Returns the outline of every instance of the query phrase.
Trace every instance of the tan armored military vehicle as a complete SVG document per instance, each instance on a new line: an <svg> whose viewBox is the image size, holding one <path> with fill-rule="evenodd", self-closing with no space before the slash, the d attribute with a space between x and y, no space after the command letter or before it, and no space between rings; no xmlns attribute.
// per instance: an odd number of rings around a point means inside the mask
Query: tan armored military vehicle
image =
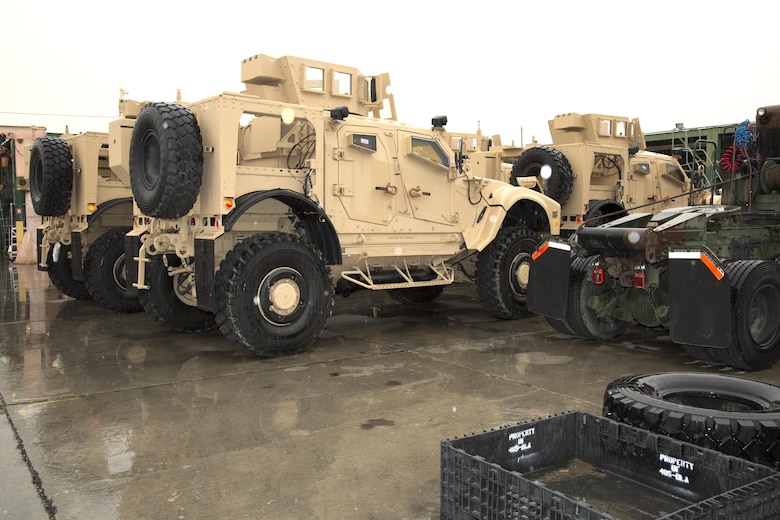
<svg viewBox="0 0 780 520"><path fill-rule="evenodd" d="M675 157L647 151L639 120L607 115L569 113L556 116L548 122L552 140L552 145L532 144L521 150L513 162L510 174L510 183L517 185L525 177L537 177L545 193L562 204L561 233L569 234L577 229L583 221L600 217L617 218L640 206L643 211L656 212L667 208L706 203L710 192L693 185ZM511 150L505 150L504 157L511 157Z"/></svg>
<svg viewBox="0 0 780 520"><path fill-rule="evenodd" d="M126 289L124 242L125 234L132 229L133 215L133 204L126 158L117 157L111 165L110 157L112 152L121 150L108 150L113 136L109 133L91 132L74 135L66 133L59 137L40 137L26 151L27 166L32 204L36 213L42 216L42 224L37 231L38 257L39 269L47 271L54 286L67 295L77 299L92 299L109 309L119 312L134 312L142 310L137 296L128 296ZM142 105L121 98L119 105L122 121L131 121Z"/></svg>
<svg viewBox="0 0 780 520"><path fill-rule="evenodd" d="M132 128L123 129L123 146L129 146L130 178L137 211L134 228L128 235L128 273L146 311L169 328L182 331L203 330L217 325L233 344L262 356L275 356L300 351L320 335L331 312L334 292L347 296L353 289L383 290L401 302L428 302L457 280L473 280L485 310L502 318L515 318L524 313L529 256L543 235L558 235L559 204L539 192L474 175L483 152L468 157L453 151L444 129L446 117L433 117L432 128L418 128L397 123L388 75L366 76L354 68L298 58L257 55L241 62L241 78L247 89L239 93L226 92L185 106L173 103L150 103L141 110Z"/></svg>

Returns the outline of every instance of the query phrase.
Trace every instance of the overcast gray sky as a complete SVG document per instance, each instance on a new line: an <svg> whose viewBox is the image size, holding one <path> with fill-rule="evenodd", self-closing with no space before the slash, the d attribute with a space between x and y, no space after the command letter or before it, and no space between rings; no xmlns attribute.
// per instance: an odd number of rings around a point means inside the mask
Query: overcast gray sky
<svg viewBox="0 0 780 520"><path fill-rule="evenodd" d="M395 0L388 2L337 0L180 2L176 1L0 0L1 39L4 63L0 83L0 125L43 125L50 131L107 131L109 121L116 117L120 87L134 100L170 101L180 88L184 101L193 101L226 91L240 91L240 60L256 54L293 55L353 66L368 74L389 72L400 121L429 127L431 115L448 115L450 131L472 132L480 121L483 134L500 134L505 142L527 143L532 136L549 143L548 119L565 112L594 113L639 117L645 132L671 130L677 122L692 127L736 123L753 118L758 105L780 104L780 49L775 29L780 21L780 3L763 0L721 1L565 1L561 0L464 2Z"/></svg>

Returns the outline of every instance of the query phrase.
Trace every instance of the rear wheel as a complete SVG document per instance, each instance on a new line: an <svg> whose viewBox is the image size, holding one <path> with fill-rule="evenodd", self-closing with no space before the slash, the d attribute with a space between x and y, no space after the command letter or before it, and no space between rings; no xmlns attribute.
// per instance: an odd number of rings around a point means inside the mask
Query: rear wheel
<svg viewBox="0 0 780 520"><path fill-rule="evenodd" d="M595 257L577 257L572 262L570 269L566 314L564 320L567 327L571 330L574 335L587 339L594 339L593 334L589 330L583 317L585 312L587 312L587 306L583 307L581 299L582 288L585 281L585 277L588 276L588 268Z"/></svg>
<svg viewBox="0 0 780 520"><path fill-rule="evenodd" d="M158 322L168 329L179 332L197 332L210 330L215 327L215 320L214 315L197 307L196 299L193 294L194 286L194 274L187 272L180 273L170 276L168 267L175 268L182 266L182 261L177 255L153 255L147 265L147 277L149 290L139 290L139 299L144 310Z"/></svg>
<svg viewBox="0 0 780 520"><path fill-rule="evenodd" d="M68 144L64 139L51 137L42 137L35 140L32 147L30 157L30 195L34 210L40 216L61 216L66 214L70 206L73 183L73 173L72 158Z"/></svg>
<svg viewBox="0 0 780 520"><path fill-rule="evenodd" d="M84 282L73 279L72 267L71 246L62 244L58 242L52 245L49 250L47 262L48 266L47 271L51 282L59 291L68 296L77 300L87 300L91 298Z"/></svg>
<svg viewBox="0 0 780 520"><path fill-rule="evenodd" d="M591 281L585 272L582 278L579 294L574 295L579 306L579 315L585 328L593 339L604 340L613 339L622 335L630 326L632 322L616 319L611 315L611 310L618 296L617 291L610 283L596 284Z"/></svg>
<svg viewBox="0 0 780 520"><path fill-rule="evenodd" d="M330 272L320 252L294 235L275 232L256 234L236 245L221 262L216 281L216 295L219 306L217 321L222 332L232 344L263 357L273 357L301 352L321 334L332 311L333 297Z"/></svg>
<svg viewBox="0 0 780 520"><path fill-rule="evenodd" d="M127 281L125 273L125 253L124 242L125 236L132 228L124 227L109 230L94 241L86 254L84 264L85 281L87 289L94 300L108 309L116 312L125 313L139 312L143 309L138 297L128 297L127 292Z"/></svg>
<svg viewBox="0 0 780 520"><path fill-rule="evenodd" d="M603 404L603 414L614 420L721 452L777 468L780 464L780 387L759 381L721 374L691 373L674 372L625 377L614 381L607 386Z"/></svg>
<svg viewBox="0 0 780 520"><path fill-rule="evenodd" d="M530 267L531 257L540 240L538 236L524 227L510 227L501 229L495 238L484 250L479 253L476 268L476 285L477 293L484 309L494 316L504 319L514 319L527 315L526 298Z"/></svg>
<svg viewBox="0 0 780 520"><path fill-rule="evenodd" d="M725 264L724 269L729 276L731 287L731 345L726 349L707 349L706 353L709 360L748 370L759 370L773 367L780 357L780 276L777 263L770 261L738 260ZM702 353L700 348L696 350L685 349L690 354Z"/></svg>

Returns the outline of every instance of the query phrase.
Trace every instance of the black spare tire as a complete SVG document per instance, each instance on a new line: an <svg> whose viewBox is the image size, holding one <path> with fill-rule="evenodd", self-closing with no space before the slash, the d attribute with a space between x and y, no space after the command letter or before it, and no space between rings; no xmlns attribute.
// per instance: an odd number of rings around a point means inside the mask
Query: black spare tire
<svg viewBox="0 0 780 520"><path fill-rule="evenodd" d="M68 212L71 200L73 184L73 173L72 156L67 142L61 138L49 137L36 138L33 144L30 156L30 193L34 211L41 216L63 216Z"/></svg>
<svg viewBox="0 0 780 520"><path fill-rule="evenodd" d="M545 195L555 200L563 206L569 199L573 190L574 180L572 169L568 160L560 151L546 146L540 146L526 149L514 162L510 176L510 184L518 185L517 177L537 177ZM550 166L550 178L544 178L542 171L542 166Z"/></svg>
<svg viewBox="0 0 780 520"><path fill-rule="evenodd" d="M129 155L132 193L142 213L148 216L162 218L178 218L186 214L193 206L199 193L203 174L203 149L200 131L195 115L187 108L176 104L159 102L147 105L140 111L133 128Z"/></svg>
<svg viewBox="0 0 780 520"><path fill-rule="evenodd" d="M780 467L780 386L764 382L730 375L686 372L669 372L623 377L607 385L603 405L603 415L614 420L724 453L776 468Z"/></svg>

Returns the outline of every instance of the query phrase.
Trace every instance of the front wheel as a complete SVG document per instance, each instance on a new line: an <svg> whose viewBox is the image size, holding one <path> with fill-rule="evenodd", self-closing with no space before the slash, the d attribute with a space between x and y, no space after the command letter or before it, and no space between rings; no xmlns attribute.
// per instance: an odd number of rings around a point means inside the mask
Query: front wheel
<svg viewBox="0 0 780 520"><path fill-rule="evenodd" d="M215 327L215 320L214 315L197 307L196 299L193 294L194 286L194 274L186 272L179 272L173 275L169 274L169 267L174 271L183 264L181 260L177 255L154 255L150 259L147 269L147 278L150 289L139 291L139 299L145 311L158 322L168 329L179 332L198 332L210 330Z"/></svg>
<svg viewBox="0 0 780 520"><path fill-rule="evenodd" d="M235 246L221 263L216 280L216 295L219 306L217 321L222 332L232 344L262 357L273 357L301 352L321 334L332 311L333 295L330 272L320 252L294 235L275 232L254 235Z"/></svg>
<svg viewBox="0 0 780 520"><path fill-rule="evenodd" d="M531 259L531 255L541 240L538 236L524 227L510 227L501 229L494 240L478 255L476 270L476 285L477 293L484 309L493 316L504 319L515 319L527 315L526 298Z"/></svg>

